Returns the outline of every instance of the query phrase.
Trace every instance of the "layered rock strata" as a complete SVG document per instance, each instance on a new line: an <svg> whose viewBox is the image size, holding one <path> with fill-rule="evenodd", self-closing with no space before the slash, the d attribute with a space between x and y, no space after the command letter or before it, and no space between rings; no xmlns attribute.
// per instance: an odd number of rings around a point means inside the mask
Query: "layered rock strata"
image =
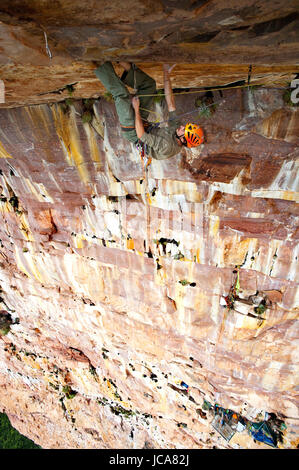
<svg viewBox="0 0 299 470"><path fill-rule="evenodd" d="M236 434L228 443L211 426L212 417L202 409L204 400L221 405L254 420L262 420L265 412L277 414L287 425L280 447L295 448L298 443L298 239L298 110L285 106L281 90L229 90L214 94L216 106L213 115L199 118L205 130L206 142L200 149L184 152L169 160L151 162L147 175L143 173L139 153L121 137L114 105L102 99L94 101L92 122L83 122L84 101L0 110L0 133L0 268L1 308L9 313L13 320L10 331L0 340L0 404L15 427L44 448L260 448L266 445L253 441L246 432ZM239 306L229 310L223 302L235 281L236 265L239 270ZM196 108L195 101L201 94L176 96L178 112L182 114ZM256 313L249 299L258 293L268 297L267 307L262 315ZM168 119L163 100L156 108L151 119ZM279 118L286 114L292 116L287 122ZM188 392L180 385L182 381L189 386ZM251 308L241 308L248 301Z"/></svg>

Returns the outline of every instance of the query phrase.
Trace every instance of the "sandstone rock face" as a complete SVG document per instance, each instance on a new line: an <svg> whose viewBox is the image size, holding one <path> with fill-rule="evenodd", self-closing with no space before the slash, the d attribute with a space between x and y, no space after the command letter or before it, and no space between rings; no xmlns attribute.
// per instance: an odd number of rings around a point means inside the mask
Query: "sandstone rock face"
<svg viewBox="0 0 299 470"><path fill-rule="evenodd" d="M0 111L0 309L11 318L10 330L0 335L0 411L6 412L13 426L44 448L270 448L252 439L246 431L236 433L229 442L213 429L213 415L204 409L204 400L235 411L249 420L262 421L266 413L275 413L286 425L279 448L298 447L298 237L298 157L299 113L283 101L283 90L267 87L230 89L212 92L215 105L212 115L203 117L197 103L204 95L195 88L227 84L239 80L248 81L250 64L252 82L283 85L296 75L297 29L296 1L266 3L258 0L219 2L214 1L184 2L184 10L167 1L110 2L104 9L93 2L62 1L48 2L1 2L1 77L5 82L6 100ZM204 127L205 143L199 148L186 151L168 160L153 161L145 174L137 150L121 137L114 105L103 98L93 100L92 122L84 122L84 98L97 98L105 91L93 73L92 59L134 60L162 84L162 62L178 63L173 73L173 87L190 89L176 95L177 109L185 123L187 111ZM164 101L157 103L150 119L162 121L168 119ZM227 307L227 298L237 278L240 286L233 308ZM71 95L66 85L72 85L72 103L63 101Z"/></svg>
<svg viewBox="0 0 299 470"><path fill-rule="evenodd" d="M114 105L102 99L94 103L94 113L102 119L104 138L100 137L90 124L81 121L82 102L75 102L67 110L59 104L1 110L1 266L0 277L2 308L20 320L0 342L0 387L1 406L17 429L45 448L151 448L263 447L244 432L236 434L229 444L211 427L212 417L201 410L204 399L235 411L252 420L266 411L280 414L287 426L282 447L296 448L298 415L296 388L298 378L298 141L265 137L263 123L274 110L256 111L255 124L249 118L249 91L227 90L212 117L201 119L208 140L200 150L189 151L165 161L153 161L145 179L139 156L133 146L120 137ZM240 300L238 309L228 311L221 300L229 291L234 281L236 265L240 267ZM269 303L263 315L251 314L241 305L258 292L268 295ZM256 90L260 104L271 97L283 107L280 91ZM177 106L181 113L194 106L194 95L177 97ZM156 113L167 117L164 106L157 104ZM187 394L179 385L182 380L190 387ZM271 128L271 135L280 135L279 128Z"/></svg>

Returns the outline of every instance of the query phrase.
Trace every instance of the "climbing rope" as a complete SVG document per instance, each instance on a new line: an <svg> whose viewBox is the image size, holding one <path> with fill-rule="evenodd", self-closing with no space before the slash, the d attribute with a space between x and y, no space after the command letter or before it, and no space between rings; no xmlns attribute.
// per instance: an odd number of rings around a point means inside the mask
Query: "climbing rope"
<svg viewBox="0 0 299 470"><path fill-rule="evenodd" d="M136 66L133 62L132 65L133 72L134 82L134 94L138 93L137 92L136 81Z"/></svg>
<svg viewBox="0 0 299 470"><path fill-rule="evenodd" d="M148 168L151 163L152 159L148 156L147 152L147 148L146 144L145 144L139 140L138 141L136 144L136 147L139 153L141 159L143 175L144 179L145 179L147 171Z"/></svg>
<svg viewBox="0 0 299 470"><path fill-rule="evenodd" d="M144 193L146 200L145 209L146 207L146 228L145 247L145 251L148 252L150 247L150 201L148 181L148 168L151 163L152 159L147 153L147 148L146 144L138 140L137 144L135 145L139 153L141 160L142 169L142 173L143 177L142 182L144 185Z"/></svg>
<svg viewBox="0 0 299 470"><path fill-rule="evenodd" d="M230 87L215 88L203 89L194 91L182 92L173 93L174 95L189 94L196 94L204 92L222 90L227 90L239 88L245 88L250 89L250 87L258 86L262 86L266 84L250 84L250 76L247 84ZM218 104L224 101L224 99L212 103L208 105L201 106L191 111L184 113L178 115L174 118L162 121L157 120L153 122L156 124L161 124L170 121L174 120L183 116L195 113L207 108ZM145 108L140 107L140 109L154 114L159 115L156 111ZM158 94L141 94L143 95L138 95L138 97L154 97ZM272 87L272 89L285 89L285 87ZM165 93L159 93L159 96L165 96Z"/></svg>

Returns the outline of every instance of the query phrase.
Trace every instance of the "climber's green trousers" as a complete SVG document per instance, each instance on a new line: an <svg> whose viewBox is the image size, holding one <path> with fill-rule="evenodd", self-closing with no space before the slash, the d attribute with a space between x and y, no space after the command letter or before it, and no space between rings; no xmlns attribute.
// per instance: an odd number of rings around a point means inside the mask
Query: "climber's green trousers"
<svg viewBox="0 0 299 470"><path fill-rule="evenodd" d="M121 78L118 77L111 62L106 62L96 69L95 73L104 86L112 95L114 99L116 108L120 123L123 136L129 141L134 143L138 141L138 139L135 128L135 113L131 103L131 96L125 84L137 90L137 95L152 95L156 93L156 81L134 65L128 72L124 72ZM140 96L140 108L145 108L145 109L140 109L140 113L143 120L147 119L149 112L145 110L152 110L154 96Z"/></svg>

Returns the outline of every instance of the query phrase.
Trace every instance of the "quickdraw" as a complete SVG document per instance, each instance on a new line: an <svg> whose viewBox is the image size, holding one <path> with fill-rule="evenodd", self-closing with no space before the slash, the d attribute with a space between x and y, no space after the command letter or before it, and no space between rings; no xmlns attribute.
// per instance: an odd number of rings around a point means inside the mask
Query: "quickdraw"
<svg viewBox="0 0 299 470"><path fill-rule="evenodd" d="M147 154L147 149L145 144L139 140L136 144L136 147L139 152L141 160L143 177L142 182L144 182L144 190L146 205L145 203L146 211L146 228L145 247L147 253L150 247L150 198L148 184L147 176L147 172L148 168L151 163L152 159Z"/></svg>

